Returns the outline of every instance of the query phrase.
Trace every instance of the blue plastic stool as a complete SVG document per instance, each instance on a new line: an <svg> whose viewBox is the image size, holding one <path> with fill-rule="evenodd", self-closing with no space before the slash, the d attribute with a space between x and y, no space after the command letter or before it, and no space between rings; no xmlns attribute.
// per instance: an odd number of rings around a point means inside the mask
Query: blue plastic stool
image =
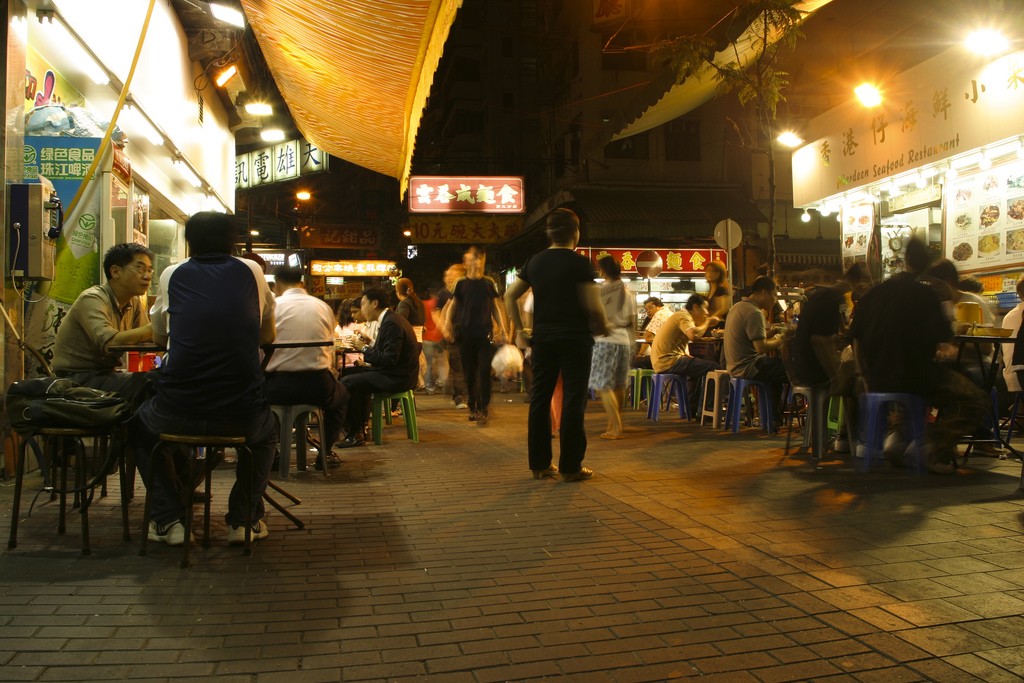
<svg viewBox="0 0 1024 683"><path fill-rule="evenodd" d="M927 471L927 463L923 457L923 449L926 419L929 407L927 400L923 396L907 393L869 392L862 395L860 401L860 423L864 425L864 433L865 457L861 460L859 468L863 470L869 469L872 461L882 453L884 440L887 432L889 407L894 404L900 405L905 408L911 432L912 444L916 447L917 455L915 471L921 475Z"/></svg>
<svg viewBox="0 0 1024 683"><path fill-rule="evenodd" d="M738 433L740 426L740 416L742 409L743 400L747 393L752 390L756 392L761 428L770 433L774 433L774 403L772 399L770 385L763 381L732 377L730 381L730 391L727 412L726 421L734 433Z"/></svg>
<svg viewBox="0 0 1024 683"><path fill-rule="evenodd" d="M688 399L685 378L672 373L657 373L652 375L652 387L648 395L648 409L647 418L654 421L658 421L662 402L667 398L676 397L679 409L679 417L689 419L691 415Z"/></svg>

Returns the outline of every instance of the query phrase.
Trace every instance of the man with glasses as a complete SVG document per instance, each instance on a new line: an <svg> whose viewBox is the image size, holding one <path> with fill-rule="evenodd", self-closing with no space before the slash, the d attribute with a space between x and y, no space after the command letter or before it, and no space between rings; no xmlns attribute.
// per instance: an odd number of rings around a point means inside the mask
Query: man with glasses
<svg viewBox="0 0 1024 683"><path fill-rule="evenodd" d="M112 346L136 344L153 340L152 331L143 296L148 292L153 274L152 253L145 247L132 242L113 245L105 254L103 265L107 282L87 289L80 294L59 325L54 346L53 368L58 376L69 378L81 385L118 393L135 408L143 399L148 373L117 372L122 367L123 354L108 351Z"/></svg>

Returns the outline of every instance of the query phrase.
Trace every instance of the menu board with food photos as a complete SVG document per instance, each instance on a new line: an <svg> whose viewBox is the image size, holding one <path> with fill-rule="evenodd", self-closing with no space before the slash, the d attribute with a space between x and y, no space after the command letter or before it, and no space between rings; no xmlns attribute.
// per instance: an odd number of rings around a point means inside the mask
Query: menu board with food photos
<svg viewBox="0 0 1024 683"><path fill-rule="evenodd" d="M843 263L843 271L847 270L852 264L858 261L866 261L869 245L874 227L874 205L869 203L847 205L842 208L840 217L841 227L841 239Z"/></svg>
<svg viewBox="0 0 1024 683"><path fill-rule="evenodd" d="M967 271L1017 266L1024 262L1024 163L1014 162L985 170L963 175L947 184L945 204L945 253L957 266L960 271Z"/></svg>

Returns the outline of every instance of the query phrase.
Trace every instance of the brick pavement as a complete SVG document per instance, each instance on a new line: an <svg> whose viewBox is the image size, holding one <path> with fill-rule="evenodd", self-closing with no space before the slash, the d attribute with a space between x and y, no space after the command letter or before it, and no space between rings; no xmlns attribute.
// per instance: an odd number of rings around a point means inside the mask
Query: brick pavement
<svg viewBox="0 0 1024 683"><path fill-rule="evenodd" d="M629 440L592 440L587 461L599 474L585 484L531 480L525 460L525 406L518 395L496 395L491 423L480 429L438 396L418 399L422 444L406 442L401 423L386 429L385 445L344 451L345 464L328 479L300 472L287 485L304 500L297 510L308 526L299 532L273 511L268 519L272 534L249 559L224 544L223 508L232 474L222 468L215 476L214 548L195 550L193 568L180 570L177 550L155 545L148 558L137 557L137 544L121 543L115 495L93 506L93 556L81 558L74 516L65 537L55 535L55 510L45 503L23 524L18 549L0 553L0 680L79 681L98 679L290 682L428 680L477 683L552 677L583 681L652 681L698 677L706 681L1018 681L1024 678L1024 501L1015 494L1020 464L977 457L955 477L918 476L885 468L865 475L839 460L817 469L803 459L781 457L784 439L750 431L735 436L664 417L656 426L628 412ZM3 482L0 527L8 530L12 487ZM588 412L588 433L602 432L604 416L595 402ZM133 524L141 519L141 494L132 506Z"/></svg>

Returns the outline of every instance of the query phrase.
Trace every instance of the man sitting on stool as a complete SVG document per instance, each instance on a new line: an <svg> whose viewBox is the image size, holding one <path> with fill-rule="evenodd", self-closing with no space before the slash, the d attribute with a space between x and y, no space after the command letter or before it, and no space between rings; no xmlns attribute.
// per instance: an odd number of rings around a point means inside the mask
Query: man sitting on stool
<svg viewBox="0 0 1024 683"><path fill-rule="evenodd" d="M267 397L271 405L313 404L322 408L324 420L325 443L321 444L316 468L323 470L326 453L328 466L336 466L341 462L330 451L332 445L339 440L349 393L334 373L334 315L329 305L305 292L302 269L281 265L274 272L274 289L276 296L276 326L278 343L324 341L332 344L328 346L303 348L281 348L274 350L266 368L266 385Z"/></svg>
<svg viewBox="0 0 1024 683"><path fill-rule="evenodd" d="M148 291L153 274L152 253L145 247L131 242L113 245L105 254L103 267L108 282L88 288L80 294L65 316L58 329L54 346L53 369L58 376L69 378L84 386L118 393L134 408L144 400L148 378L147 373L120 372L123 354L108 352L110 346L135 344L152 341L152 330L142 297Z"/></svg>
<svg viewBox="0 0 1024 683"><path fill-rule="evenodd" d="M688 352L689 341L702 337L708 329L713 328L721 321L718 317L708 315L708 300L698 294L694 294L689 297L684 309L673 313L662 324L654 337L651 348L651 361L655 373L670 373L680 376L685 383L689 377L693 385L688 389L689 405L694 408L699 405L699 397L696 392L700 380L711 370L721 369L717 362L693 357Z"/></svg>
<svg viewBox="0 0 1024 683"><path fill-rule="evenodd" d="M137 452L137 465L151 497L151 521L148 531L149 540L180 546L186 540L182 521L187 513L175 479L158 463L153 463L151 449L161 433L204 435L245 436L252 458L239 458L226 516L229 544L244 544L246 519L253 519L251 539L256 541L269 535L264 516L263 496L278 443L278 423L267 402L260 362L260 347L275 340L274 299L258 264L231 256L237 226L227 214L206 211L194 214L186 223L184 235L189 251L189 258L164 270L160 279L160 292L152 310L153 338L168 347L167 359L157 382L155 395L138 408L139 433L149 447ZM253 484L246 496L251 467Z"/></svg>
<svg viewBox="0 0 1024 683"><path fill-rule="evenodd" d="M365 426L369 415L371 393L397 393L415 388L418 378L420 345L409 322L392 311L388 310L389 293L380 288L371 288L363 293L360 309L367 323L378 321L379 325L373 345L369 346L363 335L357 335L352 342L357 350L363 351L364 359L369 366L350 367L340 381L350 394L345 424L346 438L336 445L341 449L362 445L366 441Z"/></svg>

